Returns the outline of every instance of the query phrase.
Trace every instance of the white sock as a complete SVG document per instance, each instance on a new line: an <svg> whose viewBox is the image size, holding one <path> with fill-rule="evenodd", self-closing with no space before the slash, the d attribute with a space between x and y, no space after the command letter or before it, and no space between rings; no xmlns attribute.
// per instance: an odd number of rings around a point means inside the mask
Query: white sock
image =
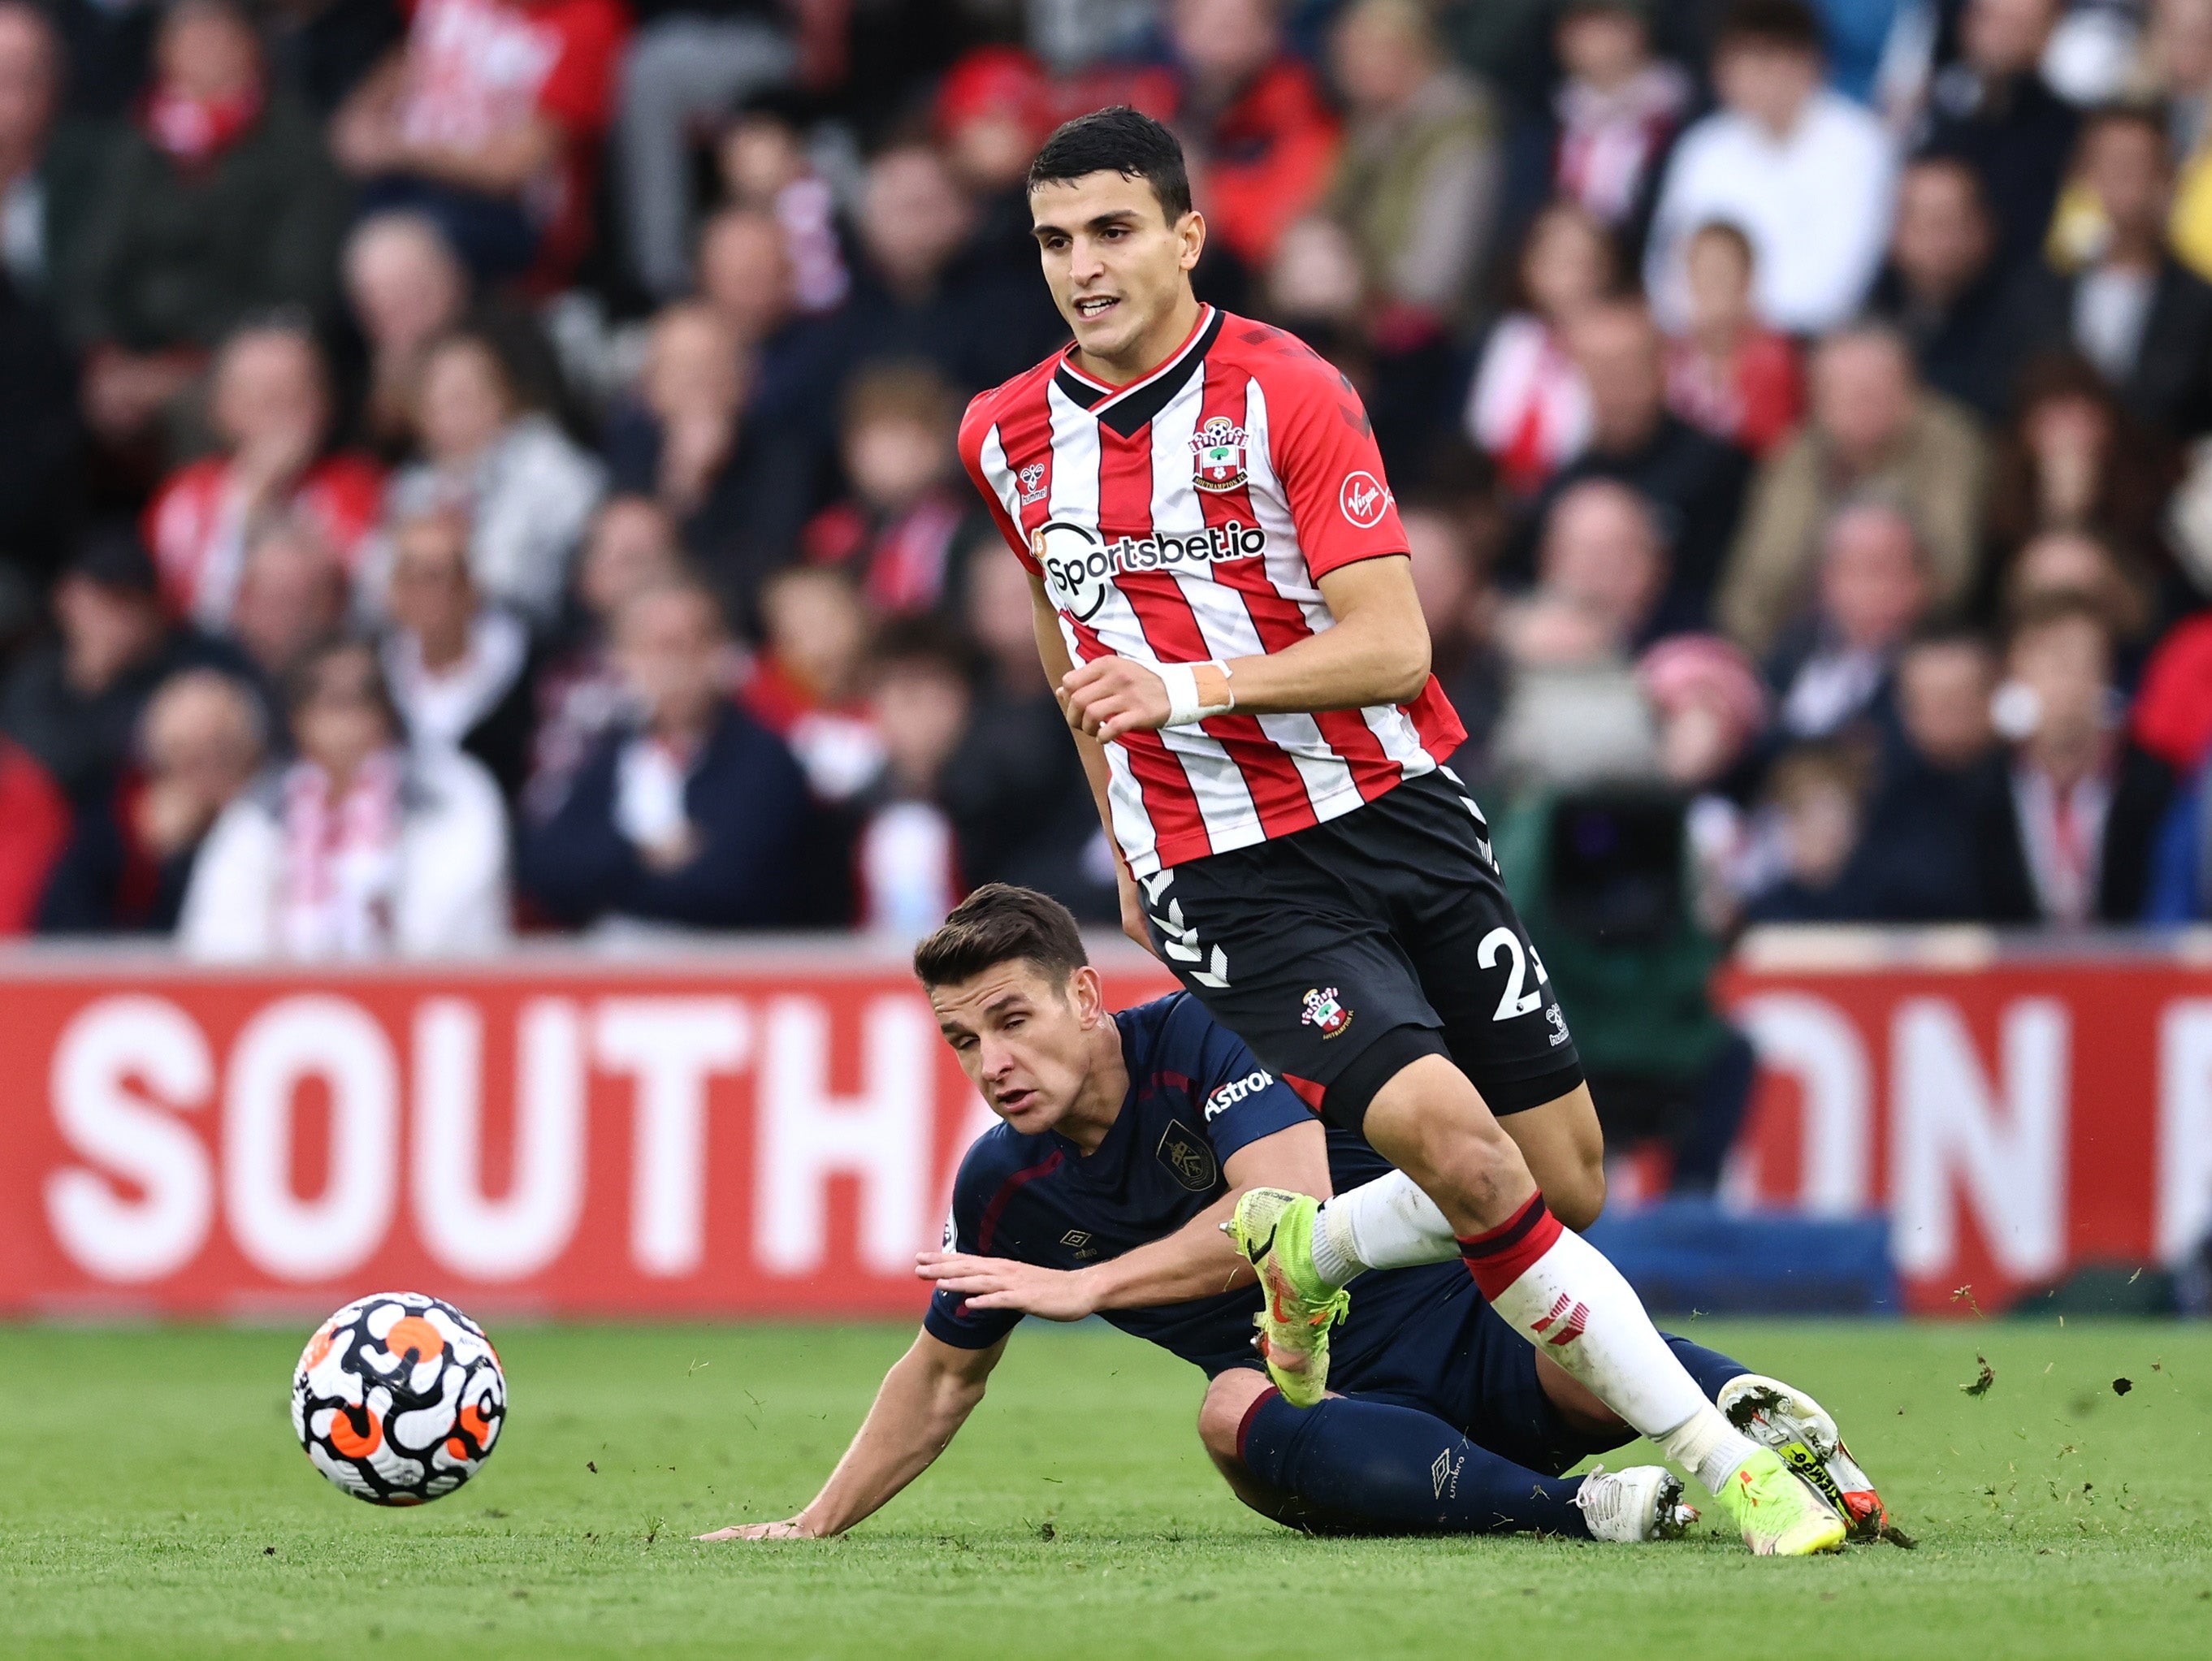
<svg viewBox="0 0 2212 1661"><path fill-rule="evenodd" d="M1316 1271L1333 1283L1340 1286L1364 1270L1402 1268L1449 1261L1459 1257L1460 1248L1451 1227L1433 1202L1402 1172L1395 1171L1339 1195L1322 1204L1314 1239L1313 1256Z"/></svg>
<svg viewBox="0 0 2212 1661"><path fill-rule="evenodd" d="M1717 1494L1754 1451L1756 1445L1730 1425L1717 1407L1707 1402L1685 1423L1657 1440L1670 1458L1693 1472L1708 1492Z"/></svg>
<svg viewBox="0 0 2212 1661"><path fill-rule="evenodd" d="M1538 1197L1505 1226L1461 1245L1479 1285L1497 1312L1641 1434L1674 1452L1679 1440L1701 1483L1715 1494L1754 1448L1717 1413L1651 1324L1632 1288L1601 1252L1550 1216Z"/></svg>

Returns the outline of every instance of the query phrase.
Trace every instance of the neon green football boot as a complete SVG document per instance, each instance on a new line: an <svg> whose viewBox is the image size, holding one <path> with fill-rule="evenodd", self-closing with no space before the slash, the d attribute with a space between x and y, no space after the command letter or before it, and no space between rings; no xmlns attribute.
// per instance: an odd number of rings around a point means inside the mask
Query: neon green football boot
<svg viewBox="0 0 2212 1661"><path fill-rule="evenodd" d="M1291 1404L1305 1409L1318 1403L1325 1392L1329 1356L1329 1331L1348 1312L1349 1294L1324 1282L1314 1269L1311 1242L1321 1203L1311 1197L1273 1188L1254 1188L1242 1195L1231 1219L1221 1226L1256 1271L1266 1299L1261 1313L1255 1317L1259 1348L1274 1384Z"/></svg>
<svg viewBox="0 0 2212 1661"><path fill-rule="evenodd" d="M1832 1417L1814 1398L1777 1379L1746 1373L1726 1384L1717 1397L1717 1406L1736 1428L1776 1453L1844 1517L1854 1540L1878 1540L1889 1527L1889 1519L1878 1491L1844 1443Z"/></svg>
<svg viewBox="0 0 2212 1661"><path fill-rule="evenodd" d="M1845 1521L1820 1494L1790 1470L1778 1454L1760 1446L1715 1497L1717 1504L1741 1531L1746 1545L1756 1555L1800 1556L1840 1550L1847 1534Z"/></svg>

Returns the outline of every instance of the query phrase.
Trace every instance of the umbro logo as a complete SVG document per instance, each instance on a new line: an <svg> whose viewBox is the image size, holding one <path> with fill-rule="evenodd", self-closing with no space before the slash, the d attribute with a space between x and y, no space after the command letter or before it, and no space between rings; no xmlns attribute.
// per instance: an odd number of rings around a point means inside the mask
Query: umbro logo
<svg viewBox="0 0 2212 1661"><path fill-rule="evenodd" d="M1455 1459L1448 1447L1438 1455L1431 1466L1434 1498L1456 1497L1456 1479L1464 1465L1464 1454Z"/></svg>
<svg viewBox="0 0 2212 1661"><path fill-rule="evenodd" d="M1060 1243L1069 1249L1078 1260L1089 1260L1100 1256L1099 1249L1092 1245L1093 1234L1080 1229L1071 1229L1062 1236Z"/></svg>

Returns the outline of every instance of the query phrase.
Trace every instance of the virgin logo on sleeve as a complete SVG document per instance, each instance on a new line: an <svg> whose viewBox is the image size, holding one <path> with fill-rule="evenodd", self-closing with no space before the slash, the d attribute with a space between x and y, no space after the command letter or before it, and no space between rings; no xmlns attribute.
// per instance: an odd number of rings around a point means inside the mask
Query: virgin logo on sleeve
<svg viewBox="0 0 2212 1661"><path fill-rule="evenodd" d="M1364 470L1356 470L1346 476L1340 489L1340 504L1345 518L1355 526L1364 529L1378 524L1393 500L1389 490L1375 476Z"/></svg>

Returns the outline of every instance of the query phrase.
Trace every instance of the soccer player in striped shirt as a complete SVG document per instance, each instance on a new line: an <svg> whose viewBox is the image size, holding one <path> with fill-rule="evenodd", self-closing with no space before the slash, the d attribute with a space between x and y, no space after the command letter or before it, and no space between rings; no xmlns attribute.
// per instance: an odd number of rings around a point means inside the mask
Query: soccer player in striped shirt
<svg viewBox="0 0 2212 1661"><path fill-rule="evenodd" d="M1060 696L1120 860L1124 924L1328 1123L1360 1133L1435 1203L1496 1312L1699 1478L1759 1552L1791 1555L1840 1546L1846 1525L1829 1504L1724 1419L1668 1348L1623 1277L1559 1220L1587 1224L1601 1204L1601 1137L1562 1011L1498 878L1482 813L1443 764L1463 731L1435 678L1401 528L1364 409L1348 382L1289 334L1199 302L1189 282L1206 235L1174 136L1136 111L1115 107L1066 123L1032 163L1029 195L1044 276L1074 337L1070 347L972 403L959 434L963 459L1033 584L1040 653ZM1358 1268L1354 1236L1308 1197L1256 1188L1241 1200L1231 1226L1269 1292L1261 1325L1272 1376L1293 1403L1321 1399L1329 1331Z"/></svg>

